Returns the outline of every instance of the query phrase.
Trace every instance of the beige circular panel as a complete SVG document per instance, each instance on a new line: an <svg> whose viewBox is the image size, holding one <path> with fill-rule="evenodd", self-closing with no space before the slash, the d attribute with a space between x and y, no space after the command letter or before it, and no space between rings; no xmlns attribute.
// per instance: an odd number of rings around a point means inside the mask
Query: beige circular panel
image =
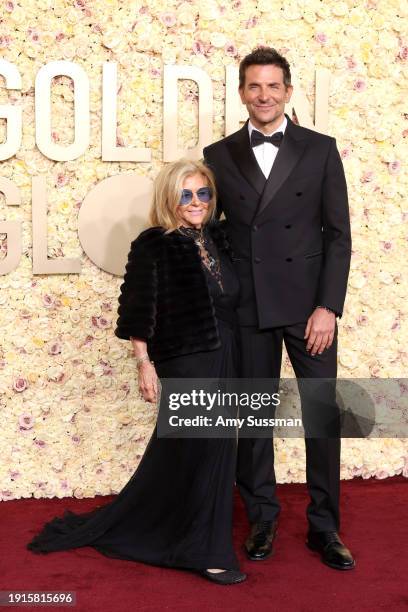
<svg viewBox="0 0 408 612"><path fill-rule="evenodd" d="M112 274L123 276L131 241L146 227L152 194L152 180L133 174L119 174L103 180L96 185L85 197L81 206L78 217L78 234L81 245L88 257L100 268Z"/></svg>

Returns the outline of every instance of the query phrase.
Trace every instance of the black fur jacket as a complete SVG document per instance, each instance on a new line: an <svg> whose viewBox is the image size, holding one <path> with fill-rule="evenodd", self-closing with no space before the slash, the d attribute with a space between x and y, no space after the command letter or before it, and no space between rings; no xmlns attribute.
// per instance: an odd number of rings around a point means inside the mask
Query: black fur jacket
<svg viewBox="0 0 408 612"><path fill-rule="evenodd" d="M219 334L212 301L198 248L193 239L175 231L166 234L162 227L152 227L142 232L131 244L123 282L120 288L117 325L114 332L118 338L129 340L131 336L146 340L149 357L157 361L171 357L202 351L213 350L220 346ZM223 226L223 222L214 222L207 226L221 257L230 257L229 246Z"/></svg>

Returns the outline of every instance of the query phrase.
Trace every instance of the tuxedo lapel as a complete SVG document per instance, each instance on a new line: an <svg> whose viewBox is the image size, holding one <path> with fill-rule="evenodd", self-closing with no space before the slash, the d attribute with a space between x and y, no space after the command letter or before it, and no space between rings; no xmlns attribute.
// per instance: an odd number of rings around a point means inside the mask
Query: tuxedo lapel
<svg viewBox="0 0 408 612"><path fill-rule="evenodd" d="M232 138L226 143L230 154L243 176L255 189L260 196L264 190L266 179L258 163L250 145L248 129L248 120L241 129L236 132Z"/></svg>
<svg viewBox="0 0 408 612"><path fill-rule="evenodd" d="M287 117L288 121L284 136L267 181L257 209L256 216L260 214L271 202L277 192L294 168L301 157L306 146L307 141L301 130Z"/></svg>

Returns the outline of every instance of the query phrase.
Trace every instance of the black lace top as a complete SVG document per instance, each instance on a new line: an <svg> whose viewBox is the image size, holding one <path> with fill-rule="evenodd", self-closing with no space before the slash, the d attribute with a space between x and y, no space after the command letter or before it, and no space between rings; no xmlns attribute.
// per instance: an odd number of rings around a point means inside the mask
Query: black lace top
<svg viewBox="0 0 408 612"><path fill-rule="evenodd" d="M220 259L215 245L207 228L199 229L181 226L179 230L182 234L191 237L199 247L202 262L205 268L217 282L222 292L223 289L222 277Z"/></svg>
<svg viewBox="0 0 408 612"><path fill-rule="evenodd" d="M203 268L206 274L209 290L215 310L216 317L225 321L236 322L236 309L239 297L239 282L233 265L228 255L223 252L219 252L207 228L198 229L181 226L178 231L185 235L190 237L195 241L199 248L201 256Z"/></svg>

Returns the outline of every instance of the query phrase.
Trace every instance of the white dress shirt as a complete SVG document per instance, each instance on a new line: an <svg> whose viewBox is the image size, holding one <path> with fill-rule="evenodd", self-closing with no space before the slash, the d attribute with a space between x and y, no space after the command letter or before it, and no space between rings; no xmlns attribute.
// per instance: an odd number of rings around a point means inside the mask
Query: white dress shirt
<svg viewBox="0 0 408 612"><path fill-rule="evenodd" d="M266 178L268 178L272 167L279 149L271 143L266 142L252 148L253 152L262 171ZM280 126L270 134L266 134L270 136L278 131L284 133L287 125L287 120L285 115L284 118ZM249 138L251 138L251 134L254 129L263 133L262 131L254 127L250 120L249 120L248 124Z"/></svg>

